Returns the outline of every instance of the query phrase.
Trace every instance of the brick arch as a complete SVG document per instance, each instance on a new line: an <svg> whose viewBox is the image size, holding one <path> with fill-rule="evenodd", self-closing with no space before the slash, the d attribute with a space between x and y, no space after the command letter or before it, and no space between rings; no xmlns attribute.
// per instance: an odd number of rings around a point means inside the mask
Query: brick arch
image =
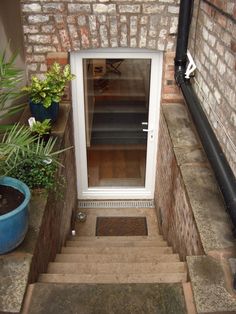
<svg viewBox="0 0 236 314"><path fill-rule="evenodd" d="M159 1L147 0L142 1L138 0L128 0L124 2L119 0L107 3L103 3L99 0L90 0L79 3L75 0L69 2L65 0L51 2L36 0L33 3L29 0L22 0L21 4L26 53L26 60L29 74L46 72L47 68L46 54L50 52L59 53L64 52L98 48L144 48L162 51L173 51L175 44L179 7L178 0Z"/></svg>

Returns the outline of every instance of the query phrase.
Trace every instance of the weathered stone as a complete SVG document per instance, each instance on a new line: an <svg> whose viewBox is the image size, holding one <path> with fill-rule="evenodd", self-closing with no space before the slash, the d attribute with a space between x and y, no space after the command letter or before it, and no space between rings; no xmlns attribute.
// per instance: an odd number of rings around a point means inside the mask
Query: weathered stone
<svg viewBox="0 0 236 314"><path fill-rule="evenodd" d="M42 28L41 27L43 33L54 33L55 31L55 27L52 25L43 25Z"/></svg>
<svg viewBox="0 0 236 314"><path fill-rule="evenodd" d="M138 20L137 16L131 16L130 19L130 36L135 36L137 35L138 25Z"/></svg>
<svg viewBox="0 0 236 314"><path fill-rule="evenodd" d="M5 312L9 312L18 313L20 312L27 283L29 270L30 270L31 256L14 256L8 255L10 256L3 255L0 259L1 278L0 293L0 310Z"/></svg>
<svg viewBox="0 0 236 314"><path fill-rule="evenodd" d="M111 47L114 48L118 47L118 43L117 38L112 38L110 39Z"/></svg>
<svg viewBox="0 0 236 314"><path fill-rule="evenodd" d="M81 43L83 48L88 48L89 46L89 35L88 28L85 26L80 28L81 39Z"/></svg>
<svg viewBox="0 0 236 314"><path fill-rule="evenodd" d="M126 4L128 5L119 5L119 12L122 13L140 13L141 9L141 6L139 5L130 5Z"/></svg>
<svg viewBox="0 0 236 314"><path fill-rule="evenodd" d="M117 20L116 16L110 16L109 20L110 22L110 35L114 37L115 36L117 36L118 30Z"/></svg>
<svg viewBox="0 0 236 314"><path fill-rule="evenodd" d="M222 197L220 193L213 174L211 170L204 166L183 165L181 168L184 182L188 193L189 199L199 231L203 247L206 253L208 253L213 250L222 249L232 247L235 245L232 233L232 226L228 214L226 213Z"/></svg>
<svg viewBox="0 0 236 314"><path fill-rule="evenodd" d="M130 39L130 44L131 48L136 48L137 46L137 41L136 37L134 37Z"/></svg>
<svg viewBox="0 0 236 314"><path fill-rule="evenodd" d="M152 39L148 41L148 48L151 49L156 49L156 40Z"/></svg>
<svg viewBox="0 0 236 314"><path fill-rule="evenodd" d="M37 53L43 53L52 52L56 52L56 51L55 47L51 46L50 46L34 45L34 52Z"/></svg>
<svg viewBox="0 0 236 314"><path fill-rule="evenodd" d="M84 15L80 15L79 17L78 15L77 22L79 26L85 26L86 24L86 17Z"/></svg>
<svg viewBox="0 0 236 314"><path fill-rule="evenodd" d="M101 47L105 48L108 47L108 34L107 27L105 25L101 25L99 31L100 33Z"/></svg>
<svg viewBox="0 0 236 314"><path fill-rule="evenodd" d="M198 145L198 141L194 131L192 128L192 124L188 116L186 109L183 105L179 104L170 104L168 105L163 108L166 120L167 120L168 126L173 143L174 147L178 147L189 146Z"/></svg>
<svg viewBox="0 0 236 314"><path fill-rule="evenodd" d="M94 4L93 7L93 12L96 14L115 14L116 12L116 5L114 4Z"/></svg>
<svg viewBox="0 0 236 314"><path fill-rule="evenodd" d="M121 27L121 32L120 43L121 47L127 47L128 42L127 39L128 41L127 36L127 26L126 24L122 24Z"/></svg>
<svg viewBox="0 0 236 314"><path fill-rule="evenodd" d="M39 31L39 27L35 25L30 25L28 26L23 26L23 30L25 34L31 34L38 33Z"/></svg>
<svg viewBox="0 0 236 314"><path fill-rule="evenodd" d="M30 35L28 36L28 40L30 43L43 44L47 44L51 43L51 36L49 35Z"/></svg>
<svg viewBox="0 0 236 314"><path fill-rule="evenodd" d="M89 18L89 26L91 34L97 33L97 25L96 16L94 15L90 15Z"/></svg>
<svg viewBox="0 0 236 314"><path fill-rule="evenodd" d="M44 13L48 13L63 12L65 9L65 7L63 3L46 3L42 5L42 8Z"/></svg>
<svg viewBox="0 0 236 314"><path fill-rule="evenodd" d="M168 6L168 12L174 14L178 14L179 12L179 6Z"/></svg>
<svg viewBox="0 0 236 314"><path fill-rule="evenodd" d="M107 20L107 16L103 14L101 14L97 16L98 22L101 24L105 24Z"/></svg>
<svg viewBox="0 0 236 314"><path fill-rule="evenodd" d="M96 313L110 314L111 313L121 313L125 314L132 313L149 313L168 314L172 313L179 314L186 314L186 310L183 291L181 284L125 284L121 285L117 284L85 285L84 284L78 285L71 284L66 286L62 284L51 284L49 285L37 284L34 291L34 296L30 307L29 314L35 314L33 313L43 314L47 312L66 314L69 312L78 313L83 309L83 314L91 314L96 308Z"/></svg>
<svg viewBox="0 0 236 314"><path fill-rule="evenodd" d="M147 28L146 26L142 26L140 31L139 46L141 48L142 48L146 47L147 37Z"/></svg>
<svg viewBox="0 0 236 314"><path fill-rule="evenodd" d="M148 14L163 13L165 6L161 4L143 4L143 13Z"/></svg>
<svg viewBox="0 0 236 314"><path fill-rule="evenodd" d="M78 37L78 33L77 28L75 25L68 25L69 32L70 34L70 38L75 39L79 38Z"/></svg>
<svg viewBox="0 0 236 314"><path fill-rule="evenodd" d="M91 6L88 4L81 4L73 3L69 3L68 6L68 12L71 13L75 14L76 13L91 13Z"/></svg>
<svg viewBox="0 0 236 314"><path fill-rule="evenodd" d="M31 24L37 24L44 23L49 21L49 16L45 15L29 15L28 18L28 22Z"/></svg>
<svg viewBox="0 0 236 314"><path fill-rule="evenodd" d="M233 295L228 292L225 282L224 270L223 270L221 262L211 257L205 256L192 256L187 258L188 266L190 275L190 279L192 284L197 313L201 314L210 313L236 313L236 301Z"/></svg>
<svg viewBox="0 0 236 314"><path fill-rule="evenodd" d="M24 12L39 13L41 12L41 5L38 3L33 3L31 4L23 4L22 7L22 11Z"/></svg>

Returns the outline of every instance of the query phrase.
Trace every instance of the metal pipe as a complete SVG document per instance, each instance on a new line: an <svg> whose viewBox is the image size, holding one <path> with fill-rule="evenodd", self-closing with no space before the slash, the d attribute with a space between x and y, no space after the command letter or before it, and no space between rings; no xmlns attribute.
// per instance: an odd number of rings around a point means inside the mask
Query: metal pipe
<svg viewBox="0 0 236 314"><path fill-rule="evenodd" d="M181 0L178 29L176 54L175 59L175 78L177 83L180 87L190 112L205 151L213 169L216 178L224 199L227 209L235 228L236 228L236 179L219 143L213 130L201 106L200 102L193 89L189 81L186 80L184 76L186 68L187 45L191 20L191 14L194 1L192 0Z"/></svg>

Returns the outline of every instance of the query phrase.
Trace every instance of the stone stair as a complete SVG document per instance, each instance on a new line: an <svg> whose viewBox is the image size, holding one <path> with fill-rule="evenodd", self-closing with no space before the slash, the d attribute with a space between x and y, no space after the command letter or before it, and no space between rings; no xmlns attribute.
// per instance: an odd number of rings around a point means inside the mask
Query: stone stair
<svg viewBox="0 0 236 314"><path fill-rule="evenodd" d="M188 310L189 295L186 300L187 271L185 262L181 262L178 254L173 253L172 249L159 233L155 208L127 208L123 209L101 208L96 209L84 209L87 215L86 223L75 223L76 236L71 236L53 262L49 263L47 272L40 275L37 283L29 286L28 293L25 300L25 304L22 314L32 314L57 313L64 314L73 313L84 314L101 313L105 314L116 313L128 314L135 313L155 314L153 313L167 314L171 313L180 314L195 313ZM95 236L96 222L98 216L103 217L120 216L146 217L148 236Z"/></svg>
<svg viewBox="0 0 236 314"><path fill-rule="evenodd" d="M186 264L180 261L178 255L173 253L173 250L167 244L160 235L150 238L148 237L91 237L72 237L67 241L66 246L62 247L61 253L56 255L55 262L49 264L47 273L40 275L39 282L56 283L81 283L85 284L94 283L98 284L133 283L169 283L186 282L187 278Z"/></svg>

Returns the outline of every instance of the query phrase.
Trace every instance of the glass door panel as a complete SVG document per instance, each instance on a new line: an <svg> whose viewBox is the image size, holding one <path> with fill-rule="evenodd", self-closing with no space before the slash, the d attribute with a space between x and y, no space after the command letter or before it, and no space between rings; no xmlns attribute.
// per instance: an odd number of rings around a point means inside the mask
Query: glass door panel
<svg viewBox="0 0 236 314"><path fill-rule="evenodd" d="M149 100L151 65L151 59L108 59L83 59L84 87L84 101L86 136L88 187L145 187L147 143Z"/></svg>

